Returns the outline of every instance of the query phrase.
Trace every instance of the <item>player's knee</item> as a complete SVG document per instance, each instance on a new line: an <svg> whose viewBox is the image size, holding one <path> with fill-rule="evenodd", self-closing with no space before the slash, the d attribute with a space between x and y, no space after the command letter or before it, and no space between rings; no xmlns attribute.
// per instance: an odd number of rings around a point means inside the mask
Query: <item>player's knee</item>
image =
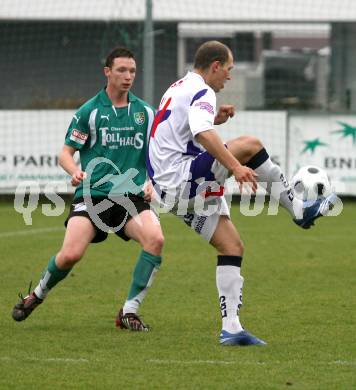
<svg viewBox="0 0 356 390"><path fill-rule="evenodd" d="M57 256L57 262L61 263L62 266L71 267L72 267L81 259L83 255L83 251L80 250L76 248L71 248L73 249L66 249L59 252Z"/></svg>
<svg viewBox="0 0 356 390"><path fill-rule="evenodd" d="M158 255L160 255L162 251L164 244L164 237L162 233L160 232L154 232L156 233L151 233L147 236L146 236L144 244L144 249L149 252Z"/></svg>
<svg viewBox="0 0 356 390"><path fill-rule="evenodd" d="M235 237L233 238L229 238L229 240L224 240L220 242L215 242L214 246L220 254L230 256L243 256L244 250L244 245L242 241L239 237Z"/></svg>
<svg viewBox="0 0 356 390"><path fill-rule="evenodd" d="M228 254L232 255L243 256L244 252L244 244L242 240L238 237L237 237L233 240L231 240L228 250L230 253Z"/></svg>
<svg viewBox="0 0 356 390"><path fill-rule="evenodd" d="M228 142L228 146L230 150L239 161L243 164L247 163L247 162L263 148L263 144L258 138L251 136L242 136Z"/></svg>
<svg viewBox="0 0 356 390"><path fill-rule="evenodd" d="M242 136L237 139L244 145L244 149L250 151L251 154L253 155L263 148L263 144L262 143L257 137L251 136Z"/></svg>
<svg viewBox="0 0 356 390"><path fill-rule="evenodd" d="M236 244L237 252L238 252L240 256L242 256L244 252L244 248L245 249L243 241L240 239L239 238L236 242Z"/></svg>

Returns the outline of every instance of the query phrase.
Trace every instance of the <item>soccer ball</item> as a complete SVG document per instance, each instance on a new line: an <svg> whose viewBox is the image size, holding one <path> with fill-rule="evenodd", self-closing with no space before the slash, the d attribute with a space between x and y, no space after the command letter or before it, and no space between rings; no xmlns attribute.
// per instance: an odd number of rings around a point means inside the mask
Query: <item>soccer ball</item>
<svg viewBox="0 0 356 390"><path fill-rule="evenodd" d="M308 165L308 166L301 167L293 177L291 181L291 185L294 190L295 195L299 198L303 200L315 200L320 197L329 195L331 192L331 185L327 174L324 170L317 166Z"/></svg>

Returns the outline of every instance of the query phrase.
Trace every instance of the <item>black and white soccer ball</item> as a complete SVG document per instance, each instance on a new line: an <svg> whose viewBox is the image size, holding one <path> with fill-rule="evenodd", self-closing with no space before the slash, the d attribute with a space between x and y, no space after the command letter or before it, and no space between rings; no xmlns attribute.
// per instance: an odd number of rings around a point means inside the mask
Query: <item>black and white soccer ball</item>
<svg viewBox="0 0 356 390"><path fill-rule="evenodd" d="M331 192L331 186L330 181L326 172L321 168L317 166L309 165L300 168L293 177L291 181L292 188L294 189L294 192L297 197L303 200L314 200L322 196L328 196Z"/></svg>

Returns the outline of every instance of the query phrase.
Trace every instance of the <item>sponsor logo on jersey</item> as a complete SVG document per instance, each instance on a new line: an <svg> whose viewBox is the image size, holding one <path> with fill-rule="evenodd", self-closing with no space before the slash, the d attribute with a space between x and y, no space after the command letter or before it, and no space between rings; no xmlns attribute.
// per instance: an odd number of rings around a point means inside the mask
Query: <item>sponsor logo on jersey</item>
<svg viewBox="0 0 356 390"><path fill-rule="evenodd" d="M71 140L79 144L84 145L84 144L88 137L88 134L82 132L76 129L73 129L71 133L70 140Z"/></svg>
<svg viewBox="0 0 356 390"><path fill-rule="evenodd" d="M200 109L208 111L211 115L212 114L214 113L213 106L208 102L199 102L195 103L196 108L197 107L200 107Z"/></svg>
<svg viewBox="0 0 356 390"><path fill-rule="evenodd" d="M144 112L137 112L135 113L134 114L134 119L136 124L138 125L142 125L145 121L145 117Z"/></svg>
<svg viewBox="0 0 356 390"><path fill-rule="evenodd" d="M80 116L73 115L73 119L77 120L76 121L76 123L78 123L80 119Z"/></svg>
<svg viewBox="0 0 356 390"><path fill-rule="evenodd" d="M113 126L109 129L112 131L133 131L135 130L134 126L117 127L113 127Z"/></svg>
<svg viewBox="0 0 356 390"><path fill-rule="evenodd" d="M102 145L105 146L110 145L112 146L114 144L118 146L134 146L136 150L137 149L142 149L144 144L144 138L143 133L139 132L135 134L136 135L130 137L124 136L120 136L120 133L116 132L112 133L107 132L108 128L101 128L102 132Z"/></svg>

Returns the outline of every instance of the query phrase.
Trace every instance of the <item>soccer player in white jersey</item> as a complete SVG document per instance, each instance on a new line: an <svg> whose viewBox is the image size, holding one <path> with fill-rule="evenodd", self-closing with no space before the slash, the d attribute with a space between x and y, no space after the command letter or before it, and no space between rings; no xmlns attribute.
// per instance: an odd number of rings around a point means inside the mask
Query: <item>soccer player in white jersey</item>
<svg viewBox="0 0 356 390"><path fill-rule="evenodd" d="M234 115L234 106L225 104L216 110L216 95L230 78L230 72L233 66L233 57L229 48L218 41L209 41L200 46L196 53L193 71L169 87L162 99L151 131L147 164L150 177L162 202L172 208L172 212L184 219L187 224L217 249L216 281L219 297L222 320L222 331L220 335L220 343L224 345L262 345L266 343L244 330L240 322L239 311L241 305L243 281L240 271L244 249L243 243L229 216L229 208L223 194L225 179L232 175L239 184L248 183L255 192L257 187L257 182L263 182L267 190L278 194L280 204L288 210L297 224L306 229L313 225L313 221L324 214L331 207L332 197L318 200L308 207L295 196L280 168L272 162L266 150L258 139L250 136L243 136L232 140L224 144L214 129L214 125L222 124ZM180 205L188 205L185 210Z"/></svg>

